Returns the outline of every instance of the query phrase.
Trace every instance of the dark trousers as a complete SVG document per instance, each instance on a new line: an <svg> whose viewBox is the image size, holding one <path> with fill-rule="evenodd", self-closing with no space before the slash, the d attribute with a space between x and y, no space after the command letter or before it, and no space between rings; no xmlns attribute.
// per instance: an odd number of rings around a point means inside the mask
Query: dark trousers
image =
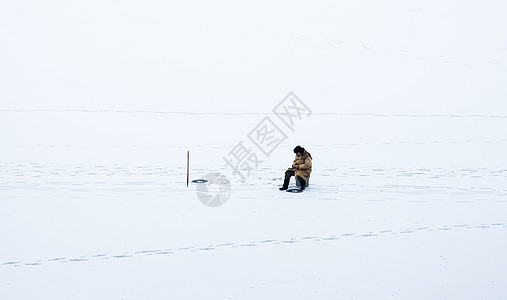
<svg viewBox="0 0 507 300"><path fill-rule="evenodd" d="M290 180L291 177L294 176L295 176L295 171L291 170L287 170L285 173L285 177L283 185L283 187L288 187ZM296 180L299 180L301 187L305 188L306 182L302 177L298 176L297 175Z"/></svg>

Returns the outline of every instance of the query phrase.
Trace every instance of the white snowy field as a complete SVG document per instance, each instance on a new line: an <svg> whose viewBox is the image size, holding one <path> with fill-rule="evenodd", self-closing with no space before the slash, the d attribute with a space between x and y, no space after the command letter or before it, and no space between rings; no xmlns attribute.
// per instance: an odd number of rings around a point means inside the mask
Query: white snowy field
<svg viewBox="0 0 507 300"><path fill-rule="evenodd" d="M188 1L184 3L155 1L8 1L0 1L0 299L505 299L507 292L507 101L507 6L501 1L356 1L274 2ZM294 145L302 145L313 155L313 170L307 191L295 194L278 191L285 169L291 165ZM211 173L223 174L230 182L230 197L218 208L203 205L196 182L186 186L186 153L190 150L190 179L200 179ZM286 137L266 156L249 138L266 119L275 123ZM224 161L241 142L261 160L242 181ZM291 90L312 112L305 111L290 129L272 111ZM219 192L217 185L208 186L211 196Z"/></svg>
<svg viewBox="0 0 507 300"><path fill-rule="evenodd" d="M406 299L501 299L507 291L507 266L506 251L507 167L503 155L507 149L507 141L493 129L503 127L506 119L482 117L311 116L283 143L241 183L225 166L223 158L264 116L223 116L156 116L146 113L39 112L2 112L2 120L20 121L36 116L46 126L42 128L35 124L25 128L32 138L25 140L17 134L5 138L18 141L2 145L0 205L1 238L0 291L3 299L158 299L162 298L209 299L307 298L324 299L348 298L355 299L401 298ZM191 152L191 179L203 178L208 172L222 172L231 180L231 196L224 205L213 208L203 205L197 196L195 183L186 188L186 150ZM314 157L314 168L309 187L304 193L294 194L278 191L283 173L293 158L292 147L301 140ZM153 131L177 127L185 121L189 123L216 124L217 129L197 128L193 139L184 140L175 133L174 140L158 143ZM365 134L311 135L313 129L331 125L335 128L351 128L362 124ZM102 129L88 132L80 126L91 122ZM117 133L130 134L130 138L114 139ZM44 132L59 133L54 142ZM477 125L490 134L472 132Z"/></svg>

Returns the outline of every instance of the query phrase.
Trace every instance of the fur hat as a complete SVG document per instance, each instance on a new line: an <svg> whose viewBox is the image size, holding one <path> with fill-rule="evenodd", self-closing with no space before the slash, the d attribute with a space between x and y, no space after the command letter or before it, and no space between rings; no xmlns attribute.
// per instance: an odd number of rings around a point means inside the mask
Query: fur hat
<svg viewBox="0 0 507 300"><path fill-rule="evenodd" d="M297 145L294 149L294 153L304 153L305 151L306 150L302 147L298 145L298 147Z"/></svg>

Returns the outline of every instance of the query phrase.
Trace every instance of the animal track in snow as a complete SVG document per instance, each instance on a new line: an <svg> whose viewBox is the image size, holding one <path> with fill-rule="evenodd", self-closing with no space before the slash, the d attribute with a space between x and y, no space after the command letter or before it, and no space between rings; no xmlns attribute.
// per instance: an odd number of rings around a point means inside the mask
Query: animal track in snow
<svg viewBox="0 0 507 300"><path fill-rule="evenodd" d="M467 224L445 225L420 227L412 229L408 228L403 230L389 230L373 231L362 233L356 233L352 232L323 236L305 236L300 238L280 239L268 239L244 243L226 243L197 247L183 247L172 249L153 249L130 252L125 252L121 254L109 255L104 253L87 256L81 256L77 258L69 258L59 257L29 262L11 261L0 263L0 267L40 266L40 265L58 262L61 263L83 263L95 261L101 259L127 259L140 256L163 255L171 255L188 252L210 252L219 251L220 248L239 248L256 247L266 245L296 245L302 243L317 242L326 243L351 238L376 238L382 235L388 234L393 235L405 235L414 234L422 232L448 232L456 230L488 230L495 228L507 229L507 223L498 223L471 225Z"/></svg>

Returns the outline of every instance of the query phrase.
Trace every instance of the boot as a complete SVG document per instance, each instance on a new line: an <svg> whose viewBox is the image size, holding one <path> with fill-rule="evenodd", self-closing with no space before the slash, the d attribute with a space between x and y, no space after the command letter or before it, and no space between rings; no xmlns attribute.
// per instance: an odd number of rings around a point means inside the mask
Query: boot
<svg viewBox="0 0 507 300"><path fill-rule="evenodd" d="M283 186L278 189L280 190L287 190L289 185L290 179L293 174L290 173L293 173L288 171L285 173L285 177L284 181Z"/></svg>

